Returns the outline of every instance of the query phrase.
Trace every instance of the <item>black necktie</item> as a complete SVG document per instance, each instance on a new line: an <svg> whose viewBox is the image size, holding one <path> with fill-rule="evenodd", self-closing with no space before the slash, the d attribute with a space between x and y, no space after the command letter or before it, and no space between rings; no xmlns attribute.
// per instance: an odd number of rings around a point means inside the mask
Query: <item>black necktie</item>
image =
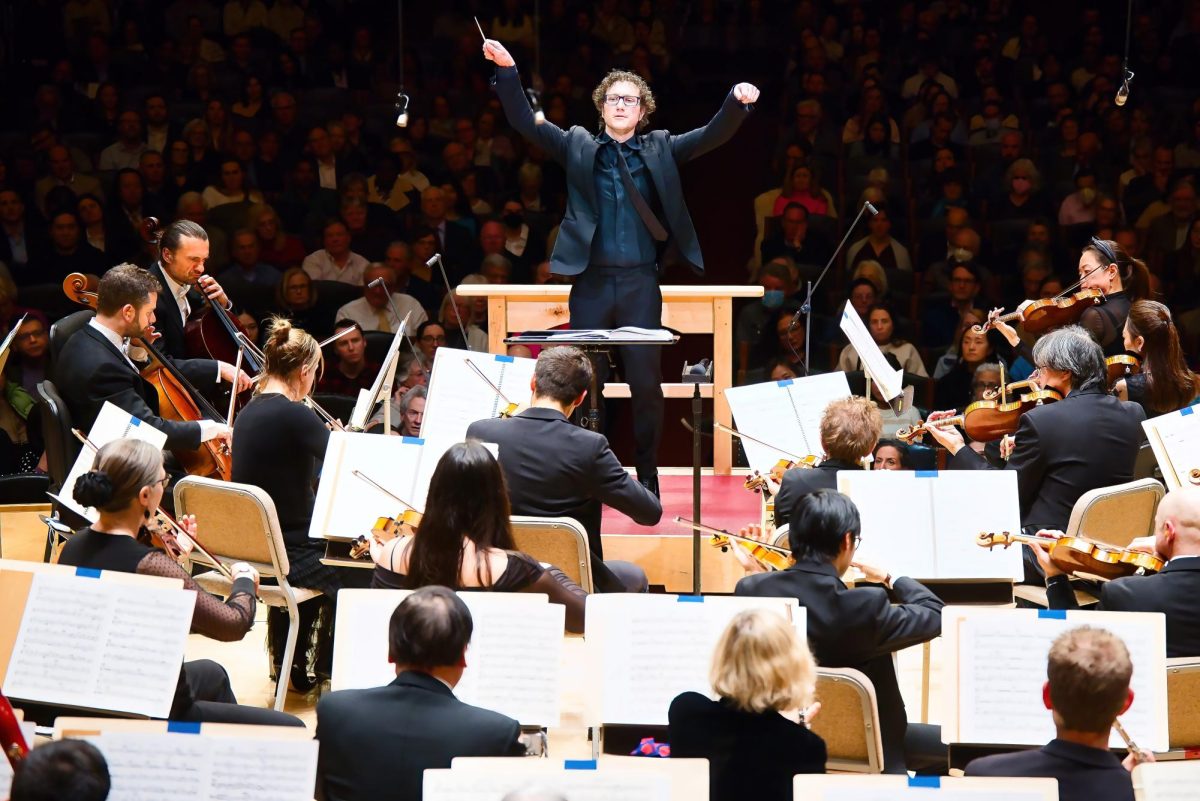
<svg viewBox="0 0 1200 801"><path fill-rule="evenodd" d="M658 242L665 242L668 237L668 232L660 222L634 183L622 150L620 143L613 142L618 156L618 164L624 187L635 207L639 216L653 237Z"/></svg>

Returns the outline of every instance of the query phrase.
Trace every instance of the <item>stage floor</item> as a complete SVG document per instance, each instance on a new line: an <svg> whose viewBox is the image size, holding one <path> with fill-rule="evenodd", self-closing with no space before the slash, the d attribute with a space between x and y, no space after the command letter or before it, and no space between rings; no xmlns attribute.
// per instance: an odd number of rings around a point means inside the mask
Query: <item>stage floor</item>
<svg viewBox="0 0 1200 801"><path fill-rule="evenodd" d="M702 522L709 526L725 529L736 533L741 527L760 522L761 496L744 488L745 477L741 475L717 476L706 470L701 477L701 502ZM660 492L663 508L663 515L660 523L654 526L640 526L623 514L604 506L601 530L604 535L654 534L689 534L691 529L673 522L675 515L693 519L692 475L689 468L665 468L660 471Z"/></svg>

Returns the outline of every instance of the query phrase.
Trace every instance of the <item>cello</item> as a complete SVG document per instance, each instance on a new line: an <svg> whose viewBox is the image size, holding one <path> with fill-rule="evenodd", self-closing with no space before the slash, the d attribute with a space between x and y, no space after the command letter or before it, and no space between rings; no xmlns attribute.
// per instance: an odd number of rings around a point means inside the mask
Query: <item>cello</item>
<svg viewBox="0 0 1200 801"><path fill-rule="evenodd" d="M197 421L207 418L224 424L225 418L207 402L174 365L158 351L148 338L136 337L130 341L145 352L149 361L140 371L141 377L154 387L159 400L159 415L165 419L180 421ZM211 440L201 444L198 450L180 450L172 451L187 474L230 480L231 470L231 452L225 444ZM95 276L73 273L63 281L64 293L74 301L93 310L97 308L99 279Z"/></svg>

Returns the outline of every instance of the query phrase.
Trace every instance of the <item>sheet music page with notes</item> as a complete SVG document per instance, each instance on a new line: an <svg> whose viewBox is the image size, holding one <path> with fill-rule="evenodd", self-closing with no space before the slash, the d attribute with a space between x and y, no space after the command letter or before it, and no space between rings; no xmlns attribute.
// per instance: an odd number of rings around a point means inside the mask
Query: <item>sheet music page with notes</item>
<svg viewBox="0 0 1200 801"><path fill-rule="evenodd" d="M105 402L90 431L86 432L89 440L97 449L114 440L126 437L144 441L159 449L165 446L167 435L109 402ZM76 460L64 481L62 489L57 493L62 503L90 521L95 522L99 516L96 510L79 505L73 498L74 483L82 474L91 470L97 454L89 446L83 445Z"/></svg>
<svg viewBox="0 0 1200 801"><path fill-rule="evenodd" d="M196 601L194 591L111 582L93 578L40 572L34 575L3 688L10 698L165 718L170 712Z"/></svg>
<svg viewBox="0 0 1200 801"><path fill-rule="evenodd" d="M743 609L762 608L772 610L791 620L802 638L806 636L803 610L794 599L725 597L706 596L700 601L693 596L600 594L589 597L585 613L588 661L600 691L591 698L590 723L666 725L670 703L680 692L691 691L711 695L708 673L715 645L729 620Z"/></svg>
<svg viewBox="0 0 1200 801"><path fill-rule="evenodd" d="M352 539L370 533L377 519L382 516L397 516L405 510L405 506L353 473L357 471L419 510L423 508L424 498L415 498L414 486L425 451L419 439L350 432L331 432L324 460L308 537L316 539L329 538Z"/></svg>
<svg viewBox="0 0 1200 801"><path fill-rule="evenodd" d="M1058 782L1052 778L1021 778L963 777L951 778L917 777L911 780L906 776L801 774L793 779L794 799L807 801L1059 801Z"/></svg>
<svg viewBox="0 0 1200 801"><path fill-rule="evenodd" d="M1171 413L1143 421L1143 425L1169 490L1191 486L1190 471L1200 468L1200 414L1196 414L1196 407L1192 406Z"/></svg>
<svg viewBox="0 0 1200 801"><path fill-rule="evenodd" d="M1200 786L1200 762L1189 760L1153 763L1143 763L1134 768L1132 777L1136 801L1194 801Z"/></svg>
<svg viewBox="0 0 1200 801"><path fill-rule="evenodd" d="M440 347L436 353L428 385L427 411L422 421L421 438L434 441L461 442L470 424L478 420L497 417L507 404L470 365L474 366L513 403L527 405L532 395L530 384L536 363L535 359Z"/></svg>
<svg viewBox="0 0 1200 801"><path fill-rule="evenodd" d="M778 460L822 454L819 425L826 406L832 401L850 396L850 391L844 373L836 372L803 378L782 380L729 388L725 391L738 431L775 446L768 447L748 439L741 440L750 467L766 475Z"/></svg>
<svg viewBox="0 0 1200 801"><path fill-rule="evenodd" d="M111 733L85 738L100 750L108 763L113 782L108 801L163 801L169 799L196 801L311 801L315 782L318 746L315 740L280 740L225 737L186 733Z"/></svg>
<svg viewBox="0 0 1200 801"><path fill-rule="evenodd" d="M1042 745L1056 736L1051 714L1043 707L1042 690L1046 677L1048 652L1054 639L1064 631L1085 625L1108 630L1124 641L1134 666L1131 684L1136 701L1120 719L1131 737L1144 749L1165 750L1168 745L1166 703L1165 616L1159 613L1135 613L947 607L943 610L943 636L957 659L957 689L951 715L942 735L960 743ZM1125 743L1114 730L1109 741L1113 748L1125 748Z"/></svg>
<svg viewBox="0 0 1200 801"><path fill-rule="evenodd" d="M670 801L670 779L666 774L603 769L577 770L573 769L545 770L533 765L527 770L507 770L500 772L455 769L445 770L426 770L424 776L423 801L501 801L507 793L534 785L551 792L556 792L573 801Z"/></svg>

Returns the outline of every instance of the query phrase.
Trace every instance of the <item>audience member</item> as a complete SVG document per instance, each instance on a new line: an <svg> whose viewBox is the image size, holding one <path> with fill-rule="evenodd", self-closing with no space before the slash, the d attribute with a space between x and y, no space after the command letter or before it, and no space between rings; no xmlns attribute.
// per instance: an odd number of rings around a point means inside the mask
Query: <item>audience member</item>
<svg viewBox="0 0 1200 801"><path fill-rule="evenodd" d="M304 260L302 266L305 272L314 280L338 281L347 284L356 285L360 284L368 263L364 257L350 250L350 236L346 224L339 220L329 220L322 228L323 248L310 253Z"/></svg>
<svg viewBox="0 0 1200 801"><path fill-rule="evenodd" d="M336 313L336 319L354 321L364 331L397 332L407 318L407 331L411 332L427 319L426 312L414 297L394 291L397 276L391 267L381 264L372 264L363 273L363 297L343 305Z"/></svg>
<svg viewBox="0 0 1200 801"><path fill-rule="evenodd" d="M366 341L362 327L352 319L337 319L332 333L336 334L350 328L354 330L338 338L332 345L337 358L333 365L325 370L318 380L318 392L336 394L356 399L360 389L370 389L381 366L368 360L366 352Z"/></svg>

